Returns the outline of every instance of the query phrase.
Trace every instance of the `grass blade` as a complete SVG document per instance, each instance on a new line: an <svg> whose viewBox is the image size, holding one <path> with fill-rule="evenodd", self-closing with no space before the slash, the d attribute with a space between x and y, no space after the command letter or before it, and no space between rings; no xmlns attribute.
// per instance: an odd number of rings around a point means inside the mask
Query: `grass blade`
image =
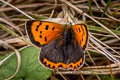
<svg viewBox="0 0 120 80"><path fill-rule="evenodd" d="M103 17L109 6L111 2L111 0L108 0L103 12L101 16L102 17Z"/></svg>

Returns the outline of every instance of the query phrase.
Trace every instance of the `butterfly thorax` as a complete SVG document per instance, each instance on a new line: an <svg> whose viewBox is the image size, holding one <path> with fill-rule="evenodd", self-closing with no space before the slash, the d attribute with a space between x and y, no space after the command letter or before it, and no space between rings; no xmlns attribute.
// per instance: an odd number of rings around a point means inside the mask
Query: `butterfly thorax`
<svg viewBox="0 0 120 80"><path fill-rule="evenodd" d="M63 35L64 41L64 45L68 46L69 45L73 43L74 39L75 38L73 29L69 27L70 28L66 28Z"/></svg>

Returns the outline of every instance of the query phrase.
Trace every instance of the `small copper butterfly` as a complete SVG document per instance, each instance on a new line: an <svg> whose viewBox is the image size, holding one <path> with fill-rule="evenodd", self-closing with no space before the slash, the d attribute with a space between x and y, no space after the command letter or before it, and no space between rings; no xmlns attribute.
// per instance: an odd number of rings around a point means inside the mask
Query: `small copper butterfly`
<svg viewBox="0 0 120 80"><path fill-rule="evenodd" d="M67 69L71 69L74 70L78 69L84 64L85 56L84 51L88 41L88 32L86 24L83 24L67 25L68 26L60 24L46 21L32 20L26 22L26 31L28 35L30 40L34 45L38 47L42 47L41 52L39 57L39 61L45 66L51 69L53 69L55 70L59 68Z"/></svg>

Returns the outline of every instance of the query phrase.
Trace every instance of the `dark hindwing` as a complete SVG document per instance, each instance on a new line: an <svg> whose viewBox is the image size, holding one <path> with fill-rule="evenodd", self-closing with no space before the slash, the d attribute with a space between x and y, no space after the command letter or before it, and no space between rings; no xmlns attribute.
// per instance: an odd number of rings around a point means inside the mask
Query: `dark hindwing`
<svg viewBox="0 0 120 80"><path fill-rule="evenodd" d="M58 68L68 69L72 68L73 69L78 69L83 64L84 60L84 56L83 49L79 46L80 45L76 43L78 42L76 42L72 44L66 45L68 46L64 45L64 41L62 39L58 39L56 40L55 40L47 45L46 44L43 48L42 46L41 52L39 58L40 62L45 66L55 70Z"/></svg>

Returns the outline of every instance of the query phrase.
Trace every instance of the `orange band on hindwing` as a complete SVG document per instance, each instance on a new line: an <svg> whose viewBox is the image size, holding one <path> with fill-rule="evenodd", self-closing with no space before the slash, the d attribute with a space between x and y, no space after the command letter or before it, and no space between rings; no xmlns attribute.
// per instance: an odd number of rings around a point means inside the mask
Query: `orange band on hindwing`
<svg viewBox="0 0 120 80"><path fill-rule="evenodd" d="M72 65L73 70L74 69L80 66L83 62L82 58L81 57L79 61L75 63L71 63L67 65L67 68L70 68Z"/></svg>
<svg viewBox="0 0 120 80"><path fill-rule="evenodd" d="M48 60L46 59L48 58L44 58L43 61L44 64L45 62L45 66L50 68L54 68L55 71L58 67L61 67L65 69L70 69L71 66L73 70L78 68L82 65L83 61L83 59L81 57L80 60L75 63L72 63L72 62L67 65L63 63L60 62L56 63L52 62Z"/></svg>
<svg viewBox="0 0 120 80"><path fill-rule="evenodd" d="M50 68L54 68L55 71L59 66L62 66L65 70L66 66L64 63L59 63L61 62L57 63L54 63L50 61L45 58L44 57L43 63L46 63L45 66L49 67L48 64L49 66L50 64Z"/></svg>

